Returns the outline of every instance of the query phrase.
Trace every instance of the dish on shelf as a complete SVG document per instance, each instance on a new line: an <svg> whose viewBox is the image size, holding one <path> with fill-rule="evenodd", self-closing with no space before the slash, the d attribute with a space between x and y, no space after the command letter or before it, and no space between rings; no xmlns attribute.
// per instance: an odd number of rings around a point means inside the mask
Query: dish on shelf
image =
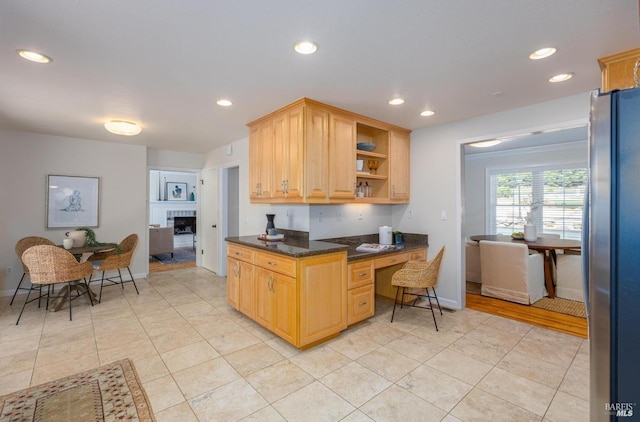
<svg viewBox="0 0 640 422"><path fill-rule="evenodd" d="M359 142L361 143L357 143L357 148L358 150L362 150L370 152L374 150L376 146L374 143L368 142Z"/></svg>

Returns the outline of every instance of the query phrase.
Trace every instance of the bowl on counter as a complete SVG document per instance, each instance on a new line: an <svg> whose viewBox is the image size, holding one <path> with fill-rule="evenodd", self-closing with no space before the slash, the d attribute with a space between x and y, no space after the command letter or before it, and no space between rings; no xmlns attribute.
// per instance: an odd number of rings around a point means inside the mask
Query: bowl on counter
<svg viewBox="0 0 640 422"><path fill-rule="evenodd" d="M358 150L362 150L370 152L374 150L376 146L374 143L368 142L361 142L357 143L357 148Z"/></svg>

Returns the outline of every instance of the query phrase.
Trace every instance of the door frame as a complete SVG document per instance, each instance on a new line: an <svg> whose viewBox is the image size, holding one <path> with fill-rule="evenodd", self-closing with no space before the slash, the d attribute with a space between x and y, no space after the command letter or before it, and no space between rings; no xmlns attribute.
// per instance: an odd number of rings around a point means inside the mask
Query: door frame
<svg viewBox="0 0 640 422"><path fill-rule="evenodd" d="M227 267L226 263L227 249L227 244L225 240L228 235L228 228L229 224L228 219L228 211L227 207L228 199L228 189L229 191L228 179L229 169L234 168L241 168L239 161L231 161L233 162L224 163L219 165L219 186L218 219L219 221L218 226L220 235L218 248L219 254L219 271L218 275L223 276L227 276Z"/></svg>
<svg viewBox="0 0 640 422"><path fill-rule="evenodd" d="M144 243L145 252L145 256L148 256L149 248L149 241L148 230L150 222L149 218L150 214L150 171L166 171L188 173L196 174L196 215L201 215L201 201L197 200L200 198L201 190L201 169L175 167L152 165L154 166L147 166L146 173L147 184L146 211L146 239ZM201 229L200 225L201 223L200 219L196 218L196 233L200 233ZM200 254L196 253L196 267L201 267L201 258ZM149 269L148 260L145 261L146 267L145 272L149 275ZM199 243L196 237L196 245L199 246Z"/></svg>

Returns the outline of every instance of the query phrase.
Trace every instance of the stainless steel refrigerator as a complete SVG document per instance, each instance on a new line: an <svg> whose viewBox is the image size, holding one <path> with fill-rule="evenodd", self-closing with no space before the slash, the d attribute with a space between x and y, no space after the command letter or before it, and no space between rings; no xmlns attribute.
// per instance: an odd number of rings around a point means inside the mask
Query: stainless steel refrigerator
<svg viewBox="0 0 640 422"><path fill-rule="evenodd" d="M604 93L592 92L589 137L589 182L583 240L585 248L583 266L585 277L585 295L588 313L590 350L590 415L592 421L627 420L640 420L640 88Z"/></svg>

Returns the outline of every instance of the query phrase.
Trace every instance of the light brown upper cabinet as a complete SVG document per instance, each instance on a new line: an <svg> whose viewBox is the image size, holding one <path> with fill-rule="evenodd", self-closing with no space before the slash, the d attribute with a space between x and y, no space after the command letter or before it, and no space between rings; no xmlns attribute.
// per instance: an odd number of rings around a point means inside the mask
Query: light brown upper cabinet
<svg viewBox="0 0 640 422"><path fill-rule="evenodd" d="M248 124L249 132L250 199L252 203L377 203L384 204L409 202L409 155L410 131L306 98L303 98ZM372 143L376 146L372 152L356 148L358 143ZM362 171L356 170L356 160L362 160L364 164ZM369 162L377 166L370 168Z"/></svg>
<svg viewBox="0 0 640 422"><path fill-rule="evenodd" d="M602 92L606 92L617 89L624 89L636 87L638 86L635 79L635 68L636 64L640 59L640 48L631 50L598 59L599 64L602 72ZM640 79L640 74L636 76Z"/></svg>

